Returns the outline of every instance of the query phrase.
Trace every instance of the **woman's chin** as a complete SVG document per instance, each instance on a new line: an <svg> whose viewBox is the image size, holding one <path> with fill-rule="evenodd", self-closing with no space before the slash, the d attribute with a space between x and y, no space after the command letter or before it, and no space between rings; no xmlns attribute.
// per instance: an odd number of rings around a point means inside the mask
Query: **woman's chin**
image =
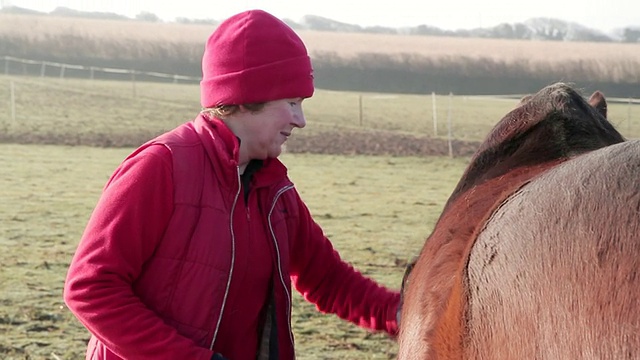
<svg viewBox="0 0 640 360"><path fill-rule="evenodd" d="M269 150L267 156L269 158L276 158L282 154L285 151L286 147L285 145L280 145L282 146L275 147Z"/></svg>

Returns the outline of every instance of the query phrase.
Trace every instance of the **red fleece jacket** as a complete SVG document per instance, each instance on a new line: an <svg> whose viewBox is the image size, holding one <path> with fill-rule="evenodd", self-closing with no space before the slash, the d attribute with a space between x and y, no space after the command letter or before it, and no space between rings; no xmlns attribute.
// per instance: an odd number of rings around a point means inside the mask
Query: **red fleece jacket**
<svg viewBox="0 0 640 360"><path fill-rule="evenodd" d="M395 317L399 294L376 284L342 260L311 215L287 176L285 166L276 159L271 159L255 174L248 201L243 200L237 165L238 141L222 122L200 117L144 145L128 157L115 172L107 184L86 228L68 272L64 295L67 305L92 334L87 354L87 359L208 359L217 352L232 360L256 358L261 311L268 300L272 285L275 300L279 358L292 360L295 356L290 320L291 312L291 279L297 289L322 312L333 313L360 326L393 334L397 332Z"/></svg>

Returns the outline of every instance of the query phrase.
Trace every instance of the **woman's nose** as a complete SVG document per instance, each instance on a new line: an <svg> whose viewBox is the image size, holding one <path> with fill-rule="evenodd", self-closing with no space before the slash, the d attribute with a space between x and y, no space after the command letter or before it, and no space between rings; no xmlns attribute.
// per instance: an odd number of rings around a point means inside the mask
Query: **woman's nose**
<svg viewBox="0 0 640 360"><path fill-rule="evenodd" d="M299 128L304 128L306 125L306 120L303 112L301 111L298 112L297 111L293 118L293 125Z"/></svg>

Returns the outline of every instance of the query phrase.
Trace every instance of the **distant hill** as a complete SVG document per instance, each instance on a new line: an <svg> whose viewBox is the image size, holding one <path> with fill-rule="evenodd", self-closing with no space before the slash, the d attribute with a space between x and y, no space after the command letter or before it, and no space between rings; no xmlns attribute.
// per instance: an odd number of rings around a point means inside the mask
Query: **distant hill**
<svg viewBox="0 0 640 360"><path fill-rule="evenodd" d="M366 27L345 23L314 15L306 15L299 24L291 20L285 20L288 24L297 29L304 29L322 31L353 32L388 34L443 36L482 38L511 39L536 40L563 41L606 42L640 42L640 26L618 29L615 33L609 34L575 23L551 18L534 18L527 20L523 23L504 23L493 27L483 28L451 30L443 30L439 28L427 25L421 25L414 27L393 28L380 26Z"/></svg>
<svg viewBox="0 0 640 360"><path fill-rule="evenodd" d="M300 22L289 19L284 19L293 29L338 32L413 35L445 36L479 38L538 40L559 41L610 42L640 43L640 26L621 28L610 34L575 23L552 18L533 18L521 23L504 23L493 27L455 30L443 30L426 24L413 27L406 27L396 28L380 26L364 27L357 25L340 22L328 18L312 15L305 15ZM0 13L46 15L100 19L111 19L156 22L162 21L155 15L148 12L139 13L134 19L113 13L97 12L86 12L60 7L49 13L45 13L14 6L6 6L0 9ZM187 24L216 24L220 20L178 18L176 22Z"/></svg>
<svg viewBox="0 0 640 360"><path fill-rule="evenodd" d="M49 13L46 13L16 6L6 6L0 9L0 13L11 14L34 15L47 15L67 17L74 17L94 19L121 20L132 20L124 15L106 12L85 12L63 7L58 7Z"/></svg>

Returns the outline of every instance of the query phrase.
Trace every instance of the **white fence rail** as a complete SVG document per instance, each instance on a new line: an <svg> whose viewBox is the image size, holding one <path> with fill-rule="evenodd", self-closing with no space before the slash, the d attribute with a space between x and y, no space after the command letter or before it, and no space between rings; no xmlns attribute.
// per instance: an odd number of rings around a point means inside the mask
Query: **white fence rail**
<svg viewBox="0 0 640 360"><path fill-rule="evenodd" d="M56 75L64 79L66 70L76 70L88 72L88 78L94 79L96 73L100 72L104 73L129 75L131 79L135 80L136 76L142 76L169 79L176 83L180 81L189 82L195 82L200 81L199 77L186 76L182 75L142 71L130 69L108 68L92 66L87 66L45 61L41 61L28 59L24 59L10 56L4 56L4 74L9 75L11 62L25 65L40 66L40 76L44 77L47 73L48 68L56 69Z"/></svg>

